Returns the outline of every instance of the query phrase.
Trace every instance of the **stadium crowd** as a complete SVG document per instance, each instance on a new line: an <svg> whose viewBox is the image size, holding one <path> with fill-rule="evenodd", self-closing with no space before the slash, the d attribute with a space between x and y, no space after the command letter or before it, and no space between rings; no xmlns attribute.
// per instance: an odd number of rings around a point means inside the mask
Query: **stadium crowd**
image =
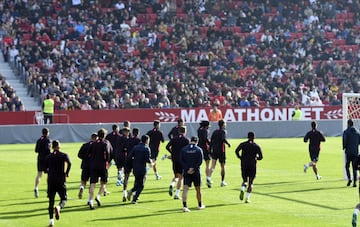
<svg viewBox="0 0 360 227"><path fill-rule="evenodd" d="M216 103L221 106L243 107L252 106L300 106L340 105L342 92L359 92L360 1L356 0L349 1L301 0L232 1L196 0L116 0L70 1L30 0L25 1L0 1L0 30L2 53L26 85L30 96L39 97L40 104L47 94L53 95L56 110L91 109L204 107ZM2 75L1 95L2 111L25 108L15 104L16 95Z"/></svg>

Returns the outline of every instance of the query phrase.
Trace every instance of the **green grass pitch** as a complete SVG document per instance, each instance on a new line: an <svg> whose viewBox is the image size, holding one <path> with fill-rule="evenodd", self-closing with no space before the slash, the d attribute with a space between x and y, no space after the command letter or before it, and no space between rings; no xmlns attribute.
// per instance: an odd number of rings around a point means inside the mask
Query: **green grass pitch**
<svg viewBox="0 0 360 227"><path fill-rule="evenodd" d="M175 200L168 195L168 187L172 177L171 160L158 160L158 170L163 179L156 181L152 170L148 176L143 193L138 204L122 203L122 187L115 186L116 178L116 169L111 166L109 182L107 189L112 193L108 196L102 198L102 206L91 211L86 204L87 192L82 200L77 199L80 177L80 161L76 156L81 143L64 143L61 150L69 154L73 164L67 184L68 192L68 203L62 211L60 220L55 222L55 226L219 226L256 226L297 227L350 226L353 209L359 199L357 188L347 187L343 177L343 158L340 137L327 138L327 142L323 143L318 166L322 179L318 181L310 168L306 174L303 171L303 164L309 162L308 144L302 142L302 138L280 139L256 139L257 143L263 148L264 160L258 162L258 173L255 181L250 205L239 200L239 191L241 182L239 162L235 155L234 150L243 139L230 140L232 147L227 149L226 179L228 186L220 188L220 169L217 165L213 175L214 186L209 190L204 183L202 188L203 196L203 202L206 206L205 210L196 210L197 204L193 187L189 192L188 199L188 205L192 212L183 214L181 200ZM46 175L41 179L40 188L40 197L35 199L33 193L34 181L36 173L36 155L34 151L34 144L19 144L15 145L0 145L0 166L1 178L0 201L0 226L47 226L49 222L47 209L48 203L46 196ZM166 143L163 143L160 156L167 153L164 148ZM130 177L129 188L133 183L134 177ZM56 205L60 199L56 196ZM203 173L203 183L205 178Z"/></svg>

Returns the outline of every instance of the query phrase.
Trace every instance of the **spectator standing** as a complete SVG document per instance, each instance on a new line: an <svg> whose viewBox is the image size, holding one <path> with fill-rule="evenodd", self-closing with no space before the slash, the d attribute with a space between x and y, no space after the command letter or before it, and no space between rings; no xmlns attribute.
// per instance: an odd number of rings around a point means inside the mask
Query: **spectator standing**
<svg viewBox="0 0 360 227"><path fill-rule="evenodd" d="M42 106L44 118L44 123L47 124L51 124L53 123L54 105L54 100L50 97L49 93L47 96L46 94L46 98L43 102Z"/></svg>
<svg viewBox="0 0 360 227"><path fill-rule="evenodd" d="M222 113L221 110L218 109L218 105L216 102L213 106L213 107L209 113L209 121L213 122L217 122L223 119Z"/></svg>

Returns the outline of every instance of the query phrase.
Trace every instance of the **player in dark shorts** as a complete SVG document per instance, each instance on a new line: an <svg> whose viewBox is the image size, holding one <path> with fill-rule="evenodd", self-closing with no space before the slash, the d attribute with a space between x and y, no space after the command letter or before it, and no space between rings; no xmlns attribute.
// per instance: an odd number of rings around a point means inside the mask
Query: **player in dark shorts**
<svg viewBox="0 0 360 227"><path fill-rule="evenodd" d="M78 152L78 158L82 159L81 160L81 170L82 168L81 177L81 182L80 189L78 194L78 198L81 199L82 199L83 192L87 182L89 180L90 176L90 160L91 156L90 151L92 145L97 139L97 135L96 133L92 133L91 136L90 141L86 143L82 144L82 145ZM89 199L88 197L88 201L89 203Z"/></svg>
<svg viewBox="0 0 360 227"><path fill-rule="evenodd" d="M128 192L127 199L131 200L132 195L133 195L132 201L133 204L136 204L139 197L144 187L145 177L147 171L146 168L147 163L152 163L150 149L148 145L149 141L149 136L145 135L144 134L141 138L141 143L135 146L129 154L127 158L127 162L132 162L133 169L133 173L135 177L134 187ZM134 196L132 192L136 192Z"/></svg>
<svg viewBox="0 0 360 227"><path fill-rule="evenodd" d="M52 142L52 146L53 152L46 157L45 164L45 168L48 175L47 184L48 182L48 190L47 188L49 201L48 211L50 219L50 226L54 226L54 221L53 217L55 212L55 218L58 220L60 217L60 211L65 205L67 200L66 179L69 175L70 170L71 166L71 162L68 155L60 151L60 141L56 140ZM60 197L61 201L60 201L59 205L54 207L55 201L55 196L57 192ZM65 168L65 162L66 164L66 171Z"/></svg>
<svg viewBox="0 0 360 227"><path fill-rule="evenodd" d="M50 154L50 150L51 142L49 136L50 133L48 128L43 128L42 131L42 136L37 140L35 148L35 152L38 154L37 159L37 175L35 179L34 195L36 199L37 197L38 199L39 193L38 188L42 174L45 170L44 166L46 157Z"/></svg>
<svg viewBox="0 0 360 227"><path fill-rule="evenodd" d="M160 129L160 121L156 120L153 123L153 129L147 132L147 136L148 135L150 139L149 146L151 151L152 167L156 177L156 180L160 180L162 178L161 177L158 173L156 162L157 158L159 153L160 143L164 143L164 137L162 132Z"/></svg>
<svg viewBox="0 0 360 227"><path fill-rule="evenodd" d="M112 131L106 135L105 139L109 141L111 144L114 152L117 148L116 147L116 144L120 136L119 129L118 125L114 124L112 126ZM111 160L110 159L109 163L110 165L112 160L114 160L114 153L113 151L110 155Z"/></svg>
<svg viewBox="0 0 360 227"><path fill-rule="evenodd" d="M198 137L192 137L190 144L186 145L182 150L180 154L180 160L183 170L183 174L184 184L182 197L183 207L183 212L190 212L187 206L187 196L189 188L194 183L195 188L196 192L196 196L198 201L198 209L200 210L205 208L205 205L202 204L201 181L201 176L200 169L203 159L203 153L200 147L196 145L198 141Z"/></svg>
<svg viewBox="0 0 360 227"><path fill-rule="evenodd" d="M189 140L186 136L186 127L184 126L179 126L178 129L178 136L175 137L170 140L166 146L166 149L170 152L171 156L173 173L174 173L174 176L171 183L169 187L169 195L172 196L175 183L176 183L176 189L174 197L174 199L180 199L180 193L182 182L182 175L183 171L180 160L180 155L182 148L189 144Z"/></svg>
<svg viewBox="0 0 360 227"><path fill-rule="evenodd" d="M209 172L209 176L207 176L207 186L210 188L212 184L211 180L211 176L215 168L218 159L221 166L221 181L220 186L223 187L227 185L228 184L224 181L225 175L225 163L226 159L225 148L225 144L229 147L231 146L229 142L226 139L226 122L223 120L219 120L218 123L219 128L215 130L212 134L211 139L210 148L212 160L211 167Z"/></svg>
<svg viewBox="0 0 360 227"><path fill-rule="evenodd" d="M205 169L205 173L206 177L209 177L210 175L210 163L211 157L209 149L210 145L210 141L208 137L209 129L210 125L209 121L208 121L205 120L200 122L200 126L197 131L198 139L199 139L198 144L198 146L202 149L205 163L206 165Z"/></svg>
<svg viewBox="0 0 360 227"><path fill-rule="evenodd" d="M124 170L125 176L124 174L123 189L123 202L126 202L127 194L127 189L128 181L130 174L132 170L132 162L126 159L126 161ZM128 145L128 149L129 153L130 153L134 146L138 145L141 141L139 137L138 137L140 130L139 132L139 128L133 128L131 137L129 138Z"/></svg>
<svg viewBox="0 0 360 227"><path fill-rule="evenodd" d="M106 140L104 138L106 134L106 129L101 129L97 132L98 138L92 145L90 151L91 156L90 161L90 176L89 205L90 209L94 209L93 201L94 197L94 193L96 184L100 178L101 185L98 193L96 197L95 196L95 200L98 206L101 206L100 197L104 193L108 179L108 163L110 159L111 144Z"/></svg>
<svg viewBox="0 0 360 227"><path fill-rule="evenodd" d="M262 151L259 145L254 142L255 136L254 132L248 132L248 140L239 144L235 151L237 157L241 160L241 164L242 184L240 194L240 200L243 200L246 187L247 187L247 193L245 201L247 203L251 202L249 201L253 187L253 182L256 176L257 165L257 161L263 159ZM240 151L242 151L240 156Z"/></svg>
<svg viewBox="0 0 360 227"><path fill-rule="evenodd" d="M304 171L306 174L307 168L312 167L318 181L321 177L318 173L317 163L319 159L320 148L320 144L321 142L325 142L325 138L322 132L318 130L317 129L317 125L316 121L312 121L311 123L311 127L312 129L308 132L306 134L303 139L305 143L309 141L309 148L310 160L311 160L308 164L304 164Z"/></svg>
<svg viewBox="0 0 360 227"><path fill-rule="evenodd" d="M115 161L118 171L117 183L116 184L117 186L121 186L123 183L124 171L126 159L126 156L128 151L128 147L130 130L129 128L125 128L121 129L122 133L118 139L117 141L116 148L117 148L115 152L114 153L115 157Z"/></svg>

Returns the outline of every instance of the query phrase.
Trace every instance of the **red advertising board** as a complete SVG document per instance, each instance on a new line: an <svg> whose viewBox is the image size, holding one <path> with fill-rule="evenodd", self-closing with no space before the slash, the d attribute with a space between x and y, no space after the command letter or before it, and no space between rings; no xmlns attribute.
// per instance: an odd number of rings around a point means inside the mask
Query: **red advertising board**
<svg viewBox="0 0 360 227"><path fill-rule="evenodd" d="M199 122L202 120L208 120L209 108L191 108L180 109L130 109L108 110L101 110L83 111L79 110L69 111L56 111L54 117L54 123L105 123L122 122L126 120L133 122L151 122L155 120L159 120L163 122L174 122L181 117L187 122ZM230 122L269 121L286 121L291 120L291 115L294 108L282 107L267 107L263 108L220 108L225 121ZM342 119L342 106L324 106L322 107L301 107L303 120ZM26 111L24 112L0 112L0 125L25 124L42 124L41 113L32 111Z"/></svg>

